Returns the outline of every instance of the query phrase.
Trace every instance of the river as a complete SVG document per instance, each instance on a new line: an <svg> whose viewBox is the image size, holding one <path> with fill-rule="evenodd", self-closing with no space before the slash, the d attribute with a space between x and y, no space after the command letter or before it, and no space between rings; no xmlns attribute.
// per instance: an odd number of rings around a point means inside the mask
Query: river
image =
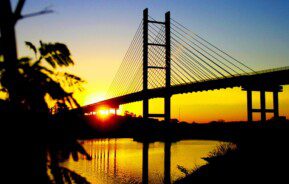
<svg viewBox="0 0 289 184"><path fill-rule="evenodd" d="M76 162L71 158L61 165L83 176L90 182L93 184L114 183L142 183L142 181L152 183L164 183L164 181L170 181L172 182L181 177L185 176L181 168L185 168L185 170L190 171L206 163L202 158L207 156L216 147L222 143L218 141L196 140L184 140L174 143L170 143L156 142L148 144L145 144L133 141L133 139L125 138L120 138L116 139L102 139L86 140L81 142L88 153L92 156L92 160L87 160L83 157Z"/></svg>

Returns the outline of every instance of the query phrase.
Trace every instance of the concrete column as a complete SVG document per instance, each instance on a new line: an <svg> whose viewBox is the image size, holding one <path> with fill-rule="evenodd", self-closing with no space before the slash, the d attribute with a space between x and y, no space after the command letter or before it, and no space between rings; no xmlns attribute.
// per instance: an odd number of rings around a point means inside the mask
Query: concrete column
<svg viewBox="0 0 289 184"><path fill-rule="evenodd" d="M274 114L274 118L278 118L279 116L279 103L278 99L279 101L278 96L278 91L274 91L273 94L273 104Z"/></svg>
<svg viewBox="0 0 289 184"><path fill-rule="evenodd" d="M247 90L247 112L248 122L252 122L253 119L252 114L252 91L251 90Z"/></svg>
<svg viewBox="0 0 289 184"><path fill-rule="evenodd" d="M170 97L171 99L170 95L165 96L165 100L164 98L165 104L165 122L169 123L170 122L171 114L171 101Z"/></svg>
<svg viewBox="0 0 289 184"><path fill-rule="evenodd" d="M261 110L261 121L264 122L266 121L266 104L265 95L265 91L263 90L260 91L260 96Z"/></svg>
<svg viewBox="0 0 289 184"><path fill-rule="evenodd" d="M148 110L149 106L148 108L149 104L149 101L145 93L145 96L143 100L143 118L147 120L148 118L148 114L149 114Z"/></svg>

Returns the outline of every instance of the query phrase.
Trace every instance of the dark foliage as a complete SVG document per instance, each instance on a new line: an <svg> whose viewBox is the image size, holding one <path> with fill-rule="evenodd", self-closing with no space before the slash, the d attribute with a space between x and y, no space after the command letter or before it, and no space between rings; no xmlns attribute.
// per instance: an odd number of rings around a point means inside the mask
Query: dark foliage
<svg viewBox="0 0 289 184"><path fill-rule="evenodd" d="M74 65L70 57L70 53L66 45L59 43L50 43L48 44L41 42L39 50L30 41L25 44L34 51L35 56L34 60L28 57L24 57L19 59L16 64L16 81L11 81L9 70L7 70L5 61L0 61L0 69L1 73L0 77L1 91L7 94L7 98L0 101L0 113L4 120L4 127L6 131L12 132L13 136L9 138L13 145L13 141L21 142L21 147L25 150L29 150L29 154L19 153L24 156L20 160L13 156L16 152L8 155L12 158L11 163L25 165L26 169L21 180L33 183L78 183L88 183L84 178L69 170L59 166L59 163L65 161L71 156L77 161L78 159L78 154L84 154L89 159L91 158L77 141L77 137L76 130L71 128L66 122L71 120L68 115L68 110L79 106L72 93L76 89L80 89L83 80L77 76L63 72L58 72L57 67ZM59 105L62 107L57 116L49 114L48 102L45 100L47 95ZM48 164L53 178L49 179L47 172ZM12 82L16 84L10 89ZM74 117L75 120L81 117Z"/></svg>

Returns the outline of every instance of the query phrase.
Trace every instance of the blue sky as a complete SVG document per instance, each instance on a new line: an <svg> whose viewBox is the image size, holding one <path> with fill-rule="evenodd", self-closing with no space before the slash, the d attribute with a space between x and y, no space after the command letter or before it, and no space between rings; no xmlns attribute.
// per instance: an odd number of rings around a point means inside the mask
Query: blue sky
<svg viewBox="0 0 289 184"><path fill-rule="evenodd" d="M105 45L114 45L115 41L123 43L123 50L129 42L141 18L143 9L148 7L151 15L158 19L163 19L165 11L171 11L172 17L185 25L195 32L222 48L249 65L258 69L282 66L288 64L289 38L289 1L285 0L211 0L154 0L148 1L132 0L128 1L122 0L46 0L39 1L33 0L27 0L24 10L24 12L31 12L36 11L48 6L56 12L52 14L28 19L21 22L18 27L18 32L24 36L19 38L19 42L26 39L39 39L56 40L58 39L82 42L79 37L84 34L89 41L95 34L99 35L95 39L102 38L98 41Z"/></svg>
<svg viewBox="0 0 289 184"><path fill-rule="evenodd" d="M149 7L149 14L156 19L163 20L165 11L170 11L173 18L204 38L256 70L268 69L276 67L289 66L289 0L283 0L142 0L28 0L22 13L28 13L41 10L46 7L51 7L55 12L51 14L25 19L17 24L17 35L19 54L23 56L31 53L24 45L24 41L30 41L36 43L40 40L48 42L62 42L67 44L76 63L70 70L83 78L87 81L86 92L81 96L87 96L88 99L80 99L80 103L84 104L103 98L122 60L134 34L142 18L142 10ZM238 103L245 107L245 100L231 103L234 107ZM283 98L289 100L289 94ZM12 0L14 7L17 0Z"/></svg>

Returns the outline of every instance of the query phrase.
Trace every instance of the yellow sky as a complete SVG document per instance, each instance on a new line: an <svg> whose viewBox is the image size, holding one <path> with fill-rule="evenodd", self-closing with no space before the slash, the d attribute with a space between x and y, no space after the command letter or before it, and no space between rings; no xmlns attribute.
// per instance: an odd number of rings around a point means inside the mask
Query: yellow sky
<svg viewBox="0 0 289 184"><path fill-rule="evenodd" d="M75 96L81 105L85 105L106 99L106 93L113 78L121 62L127 47L128 41L122 42L122 44L110 42L112 45L107 44L107 45L96 44L95 42L87 42L80 44L76 41L67 40L63 42L66 43L70 49L74 60L76 64L68 69L69 72L78 75L87 81L84 85L85 91L76 93ZM203 92L174 95L172 98L172 118L176 118L182 121L193 122L207 122L215 120L235 121L242 120L246 120L246 93L239 88L235 88L231 89L226 89ZM284 92L280 93L280 114L289 117L288 106L289 108L289 86L284 86ZM142 115L142 106L141 102L137 102L121 106L121 112L128 111L133 112L138 115ZM161 99L150 100L150 113L163 113L163 104ZM259 107L259 97L257 93L253 94L255 107ZM268 107L272 106L272 95L267 95L267 105ZM30 54L24 46L20 51L20 55L25 55ZM255 120L260 119L259 115L254 116Z"/></svg>
<svg viewBox="0 0 289 184"><path fill-rule="evenodd" d="M176 118L182 121L193 122L207 122L215 120L235 121L242 120L246 120L247 115L246 104L246 92L242 91L241 88L226 89L202 92L174 95L172 98L172 105L171 110L172 118ZM69 69L70 72L78 74L88 82L84 85L85 91L81 93L76 93L75 96L82 106L106 99L106 93L113 78L119 66L125 51L124 47L113 51L114 54L109 54L111 48L94 45L86 45L91 49L85 49L77 46L76 48L72 47L71 50L73 57L76 62L75 66ZM289 86L284 86L284 92L279 93L280 107L280 114L289 117ZM135 103L127 104L120 107L122 113L127 110L138 115L142 115L142 102L137 102ZM163 103L162 99L152 99L150 102L150 113L163 113ZM253 107L256 108L260 107L260 97L258 93L254 91L253 96ZM267 108L272 108L272 94L268 93L266 96L266 104ZM260 114L254 114L253 118L256 120L260 119ZM271 117L272 115L268 113L267 117ZM84 61L86 65L82 64Z"/></svg>
<svg viewBox="0 0 289 184"><path fill-rule="evenodd" d="M176 118L188 122L207 122L215 120L235 121L242 120L246 120L247 113L246 108L246 93L239 88L227 89L176 95L172 96L172 118ZM124 48L116 49L116 45L112 48L106 47L102 47L98 45L86 45L84 49L78 45L75 46L77 47L70 47L74 60L76 61L76 65L70 68L69 71L77 74L87 81L85 85L85 91L81 93L76 93L75 96L82 106L106 99L106 93L113 78L119 66L125 52ZM281 92L279 97L280 101L280 114L289 117L288 106L289 108L289 86L284 86L284 92ZM120 107L122 113L127 110L138 115L142 115L142 102L137 102L135 103L127 104ZM163 103L162 99L152 99L150 102L150 113L163 113ZM259 100L260 98L258 92L253 92L253 104L254 108L258 108L260 105ZM268 93L266 96L266 104L268 108L272 108L272 94ZM252 117L256 120L260 119L260 115L256 114ZM113 54L109 54L111 49L114 49ZM272 117L269 113L267 117ZM82 64L83 62L87 64Z"/></svg>
<svg viewBox="0 0 289 184"><path fill-rule="evenodd" d="M246 92L241 90L241 88L234 88L232 89L226 89L203 92L183 94L179 95L174 95L172 98L172 118L176 118L182 121L193 122L207 122L215 120L235 121L242 120L246 120L247 112L246 96ZM280 101L280 115L289 117L288 106L289 108L289 86L284 86L284 92L280 93L279 97ZM163 103L162 99L155 99L150 101L150 113L163 113ZM123 111L127 110L132 111L138 115L142 113L142 102L138 102L122 106L121 109ZM253 92L253 108L257 108L260 107L260 94L257 92ZM266 107L272 110L273 104L272 100L273 98L272 93L266 93ZM254 119L256 120L260 119L260 114L254 114ZM272 117L272 113L267 115L268 118Z"/></svg>
<svg viewBox="0 0 289 184"><path fill-rule="evenodd" d="M173 18L179 21L192 30L244 63L257 71L277 67L288 66L288 39L288 16L285 2L271 3L252 2L248 3L225 2L185 1L180 2L172 1L116 1L112 3L108 1L91 1L87 2L73 1L68 5L65 1L51 0L54 4L56 13L24 20L19 22L16 27L19 56L33 55L24 45L25 40L37 44L41 40L45 42L61 42L66 44L70 50L76 66L69 68L69 72L78 75L87 81L84 92L75 94L81 105L86 105L106 98L106 93L131 41L139 23L142 17L142 10L146 7L150 8L148 13L159 20L163 20L165 11L170 10ZM246 94L239 88L177 95L172 97L172 118L179 118L185 121L206 122L221 119L228 121L233 120L246 120ZM284 92L280 93L280 114L289 117L289 87L284 87ZM45 2L30 1L25 7L25 12L33 12L46 6ZM141 102L121 106L122 111L128 110L141 115ZM164 108L160 100L151 100L151 111L159 113ZM259 102L259 98L255 93L254 98ZM267 102L272 105L271 98ZM227 8L229 4L231 8Z"/></svg>

